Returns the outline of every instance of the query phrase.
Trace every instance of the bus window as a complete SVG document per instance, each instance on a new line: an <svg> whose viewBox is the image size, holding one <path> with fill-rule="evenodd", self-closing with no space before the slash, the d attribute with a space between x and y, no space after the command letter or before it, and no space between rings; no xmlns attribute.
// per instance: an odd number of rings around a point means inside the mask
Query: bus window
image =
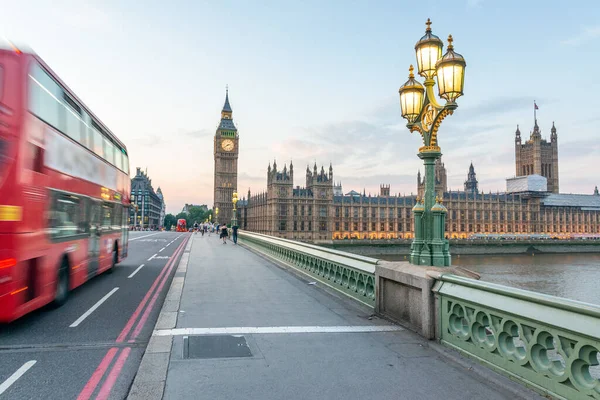
<svg viewBox="0 0 600 400"><path fill-rule="evenodd" d="M105 229L112 229L112 224L113 204L111 203L103 203L102 208L102 227Z"/></svg>
<svg viewBox="0 0 600 400"><path fill-rule="evenodd" d="M93 140L93 151L99 156L103 158L104 158L103 143L103 138L101 134L97 129L93 128L91 129Z"/></svg>
<svg viewBox="0 0 600 400"><path fill-rule="evenodd" d="M115 204L113 210L113 219L112 228L115 230L119 230L121 227L122 211L123 207L119 204Z"/></svg>
<svg viewBox="0 0 600 400"><path fill-rule="evenodd" d="M63 106L65 109L65 125L63 130L68 136L84 145L86 144L85 138L81 134L82 129L81 112L81 107L65 92L63 92Z"/></svg>
<svg viewBox="0 0 600 400"><path fill-rule="evenodd" d="M103 137L104 145L104 158L110 163L114 165L114 147L112 143L107 139Z"/></svg>
<svg viewBox="0 0 600 400"><path fill-rule="evenodd" d="M83 233L85 233L85 228L81 220L82 219L80 199L75 196L58 193L53 196L53 200L51 205L49 226L52 238L60 238L67 237Z"/></svg>
<svg viewBox="0 0 600 400"><path fill-rule="evenodd" d="M29 108L33 114L54 127L58 128L60 124L59 111L62 107L57 97L61 89L56 83L39 65L35 64L32 69L29 82L30 88L30 93L29 97L30 101Z"/></svg>
<svg viewBox="0 0 600 400"><path fill-rule="evenodd" d="M123 171L127 174L129 174L129 165L128 156L125 154L123 154Z"/></svg>
<svg viewBox="0 0 600 400"><path fill-rule="evenodd" d="M118 147L115 152L115 166L120 169L122 170L123 169L122 160L122 154L119 150Z"/></svg>

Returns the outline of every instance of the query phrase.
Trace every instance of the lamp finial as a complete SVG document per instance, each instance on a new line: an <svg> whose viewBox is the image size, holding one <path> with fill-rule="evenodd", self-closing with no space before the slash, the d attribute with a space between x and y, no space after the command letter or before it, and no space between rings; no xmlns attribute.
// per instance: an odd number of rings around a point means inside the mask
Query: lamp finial
<svg viewBox="0 0 600 400"><path fill-rule="evenodd" d="M414 78L414 68L412 64L411 64L409 68L409 78Z"/></svg>
<svg viewBox="0 0 600 400"><path fill-rule="evenodd" d="M451 34L448 37L448 50L453 50L453 38Z"/></svg>
<svg viewBox="0 0 600 400"><path fill-rule="evenodd" d="M430 18L428 18L426 24L427 25L426 32L431 32L431 26L432 22L431 22Z"/></svg>

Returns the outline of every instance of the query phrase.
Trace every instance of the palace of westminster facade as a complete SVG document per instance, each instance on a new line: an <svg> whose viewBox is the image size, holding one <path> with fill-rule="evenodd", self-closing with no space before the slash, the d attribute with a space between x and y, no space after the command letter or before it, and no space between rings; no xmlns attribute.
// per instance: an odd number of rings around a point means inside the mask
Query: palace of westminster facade
<svg viewBox="0 0 600 400"><path fill-rule="evenodd" d="M479 192L474 166L470 165L463 191L448 191L445 164L439 159L435 165L436 195L442 199L448 210L446 221L447 238L460 239L468 238L475 234L544 234L560 238L587 235L600 236L600 197L597 187L591 195L559 193L557 133L553 123L549 142L543 139L536 120L529 139L523 142L518 126L515 135L515 178L507 179L506 193L487 194ZM318 169L316 164L305 171L305 187L294 186L294 168L292 163L280 170L275 162L267 168L267 189L259 193L248 191L247 196L238 202L237 219L241 229L292 239L309 241L339 239L412 239L414 230L412 210L417 198L423 196L424 182L419 173L417 177L417 195L404 196L390 195L390 185L381 185L379 195L373 196L353 191L343 194L341 186L334 183L332 167ZM230 222L232 215L231 195L237 187L237 162L239 151L239 135L233 123L231 106L227 95L214 140L215 174L214 203L220 210L218 222Z"/></svg>
<svg viewBox="0 0 600 400"><path fill-rule="evenodd" d="M447 191L446 167L439 159L435 167L436 193L444 202L448 210L446 221L446 234L448 238L468 238L475 234L547 234L553 237L563 238L585 234L600 234L600 196L597 189L591 195L571 194L559 194L557 138L556 128L552 125L550 142L543 140L536 120L530 139L522 143L518 127L515 136L516 178L510 179L505 193L479 193L474 166L470 165L463 191ZM242 229L292 239L306 240L357 239L412 239L414 230L412 210L418 196L422 197L424 182L419 173L417 177L418 195L403 196L390 195L390 185L381 185L379 195L373 196L353 191L343 195L341 187L333 182L333 167L317 169L317 165L306 169L304 187L294 186L294 172L293 163L279 170L275 161L267 170L267 190L260 193L248 192L247 197L238 204L238 223Z"/></svg>

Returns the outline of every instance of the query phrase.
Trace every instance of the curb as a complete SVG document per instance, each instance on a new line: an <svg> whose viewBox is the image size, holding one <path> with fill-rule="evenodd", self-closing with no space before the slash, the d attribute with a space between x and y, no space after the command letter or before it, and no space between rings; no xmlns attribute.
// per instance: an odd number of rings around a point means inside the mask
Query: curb
<svg viewBox="0 0 600 400"><path fill-rule="evenodd" d="M164 392L171 352L173 337L167 336L151 336L127 398L129 400L162 400ZM162 329L171 329L176 327L185 278L193 239L192 236L188 241L183 252L168 292L153 330ZM179 272L185 276L176 276Z"/></svg>

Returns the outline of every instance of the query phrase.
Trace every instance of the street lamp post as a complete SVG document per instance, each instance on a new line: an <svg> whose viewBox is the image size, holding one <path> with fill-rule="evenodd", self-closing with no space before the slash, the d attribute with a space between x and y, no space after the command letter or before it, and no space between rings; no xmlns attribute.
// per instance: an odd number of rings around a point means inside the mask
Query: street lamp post
<svg viewBox="0 0 600 400"><path fill-rule="evenodd" d="M462 56L454 51L453 38L449 34L447 52L442 56L443 42L431 32L431 22L428 18L426 33L415 45L418 74L425 78L424 86L415 79L412 64L409 69L409 79L399 90L402 115L408 122L407 127L411 132L418 131L423 139L423 146L419 148L418 157L423 160L425 167L425 189L423 198L417 197L417 202L413 209L415 221L414 238L411 246L410 263L417 265L440 266L451 266L451 260L448 241L445 237L445 217L448 210L442 205L442 200L435 195L435 162L441 155L441 149L438 143L437 136L439 127L444 118L452 114L457 107L456 101L463 93L466 62ZM444 105L438 103L434 91L436 76L438 85L438 95L447 101Z"/></svg>
<svg viewBox="0 0 600 400"><path fill-rule="evenodd" d="M218 225L219 222L218 217L219 211L218 207L216 208L215 209L215 221Z"/></svg>
<svg viewBox="0 0 600 400"><path fill-rule="evenodd" d="M238 200L238 196L237 192L234 192L233 195L232 199L233 207L233 214L231 223L231 227L236 226L237 224L237 210L236 205L239 199Z"/></svg>

